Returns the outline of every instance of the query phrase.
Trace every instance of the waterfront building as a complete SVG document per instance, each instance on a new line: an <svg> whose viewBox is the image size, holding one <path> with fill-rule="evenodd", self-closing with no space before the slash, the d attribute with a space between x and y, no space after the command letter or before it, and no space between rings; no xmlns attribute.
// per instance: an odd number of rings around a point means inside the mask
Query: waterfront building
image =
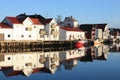
<svg viewBox="0 0 120 80"><path fill-rule="evenodd" d="M49 72L54 73L55 73L56 69L57 71L57 67L59 64L59 52L45 52L47 53L43 52L28 52L22 53L18 52L20 53L14 53L16 54L10 53L8 53L0 54L0 67L4 74L7 76L17 75L22 74L26 76L30 76L33 73L40 71L44 71L49 70Z"/></svg>
<svg viewBox="0 0 120 80"><path fill-rule="evenodd" d="M110 37L113 41L114 42L119 42L120 38L120 29L116 28L110 28Z"/></svg>
<svg viewBox="0 0 120 80"><path fill-rule="evenodd" d="M79 29L83 30L83 32L84 30L86 34L86 38L92 40L96 40L97 39L101 41L102 40L110 39L109 38L109 29L107 24L81 24L79 27Z"/></svg>
<svg viewBox="0 0 120 80"><path fill-rule="evenodd" d="M64 21L62 22L61 26L66 26L67 27L68 26L73 28L74 27L78 27L78 25L79 25L77 20L72 16L68 17L65 17Z"/></svg>
<svg viewBox="0 0 120 80"><path fill-rule="evenodd" d="M32 40L30 41L45 40L47 41L52 40L59 40L59 27L56 22L55 19L51 18L45 18L40 15L34 14L36 15L31 15L21 14L15 17L5 17L5 18L0 24L0 39L1 41L8 40L17 40L15 41L22 40Z"/></svg>
<svg viewBox="0 0 120 80"><path fill-rule="evenodd" d="M85 36L85 32L76 27L72 28L73 27L68 27L64 26L66 27L60 27L60 39L63 40L79 40L84 41L86 39Z"/></svg>

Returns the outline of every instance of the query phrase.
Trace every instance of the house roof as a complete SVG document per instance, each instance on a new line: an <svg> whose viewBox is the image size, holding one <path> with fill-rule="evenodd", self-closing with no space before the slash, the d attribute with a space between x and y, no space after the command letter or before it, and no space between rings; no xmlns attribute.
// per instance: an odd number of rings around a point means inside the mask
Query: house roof
<svg viewBox="0 0 120 80"><path fill-rule="evenodd" d="M81 29L77 28L65 27L59 27L62 29L66 31L70 31L79 32L83 32Z"/></svg>
<svg viewBox="0 0 120 80"><path fill-rule="evenodd" d="M103 24L96 24L96 28L101 29L104 31L107 24L105 23Z"/></svg>
<svg viewBox="0 0 120 80"><path fill-rule="evenodd" d="M24 13L25 14L21 14L15 17L20 18L28 18L26 17L34 18L42 20L46 19L42 16L37 14L31 15L27 15Z"/></svg>
<svg viewBox="0 0 120 80"><path fill-rule="evenodd" d="M53 18L47 18L47 19L42 16L37 14L33 15L27 15L24 13L25 14L21 14L16 17L19 18L25 18L29 17L32 18L39 19L40 23L45 24L50 23Z"/></svg>
<svg viewBox="0 0 120 80"><path fill-rule="evenodd" d="M27 18L23 17L19 18L15 17L5 17L8 19L13 23L16 24L22 24L22 22ZM30 18L34 24L43 24L38 20L40 19L34 18Z"/></svg>
<svg viewBox="0 0 120 80"><path fill-rule="evenodd" d="M92 31L92 29L93 25L91 24L82 24L78 27L84 31Z"/></svg>
<svg viewBox="0 0 120 80"><path fill-rule="evenodd" d="M0 28L11 28L9 29L13 28L8 25L3 23L0 23Z"/></svg>
<svg viewBox="0 0 120 80"><path fill-rule="evenodd" d="M49 19L40 20L41 23L46 24L51 22L53 18L47 18Z"/></svg>
<svg viewBox="0 0 120 80"><path fill-rule="evenodd" d="M78 21L72 16L68 17L66 17L65 20L69 18L73 21L77 21L76 22Z"/></svg>
<svg viewBox="0 0 120 80"><path fill-rule="evenodd" d="M39 19L31 18L30 18L34 24L43 24L41 23L40 23Z"/></svg>
<svg viewBox="0 0 120 80"><path fill-rule="evenodd" d="M5 17L8 19L13 23L16 24L21 24L21 22L15 17Z"/></svg>
<svg viewBox="0 0 120 80"><path fill-rule="evenodd" d="M93 27L98 29L102 29L104 32L105 26L108 24L105 23L101 24L82 24L78 27L84 31L92 31L92 29Z"/></svg>

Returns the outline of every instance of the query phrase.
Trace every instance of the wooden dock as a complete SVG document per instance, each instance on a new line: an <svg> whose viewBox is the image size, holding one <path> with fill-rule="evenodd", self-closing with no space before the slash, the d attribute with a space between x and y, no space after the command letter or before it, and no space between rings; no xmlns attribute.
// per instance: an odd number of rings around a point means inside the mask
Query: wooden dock
<svg viewBox="0 0 120 80"><path fill-rule="evenodd" d="M15 52L26 52L41 51L53 51L70 49L74 47L75 47L75 41L66 41L63 40L59 41L0 41L0 53Z"/></svg>

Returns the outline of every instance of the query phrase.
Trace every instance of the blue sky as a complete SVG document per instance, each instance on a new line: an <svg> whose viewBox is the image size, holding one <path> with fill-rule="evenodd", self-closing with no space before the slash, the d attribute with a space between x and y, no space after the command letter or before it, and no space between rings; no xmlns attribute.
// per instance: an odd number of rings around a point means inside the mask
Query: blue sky
<svg viewBox="0 0 120 80"><path fill-rule="evenodd" d="M35 14L35 13L43 15L45 17L51 17L55 18L58 16L56 15L61 15L63 20L66 16L72 16L77 19L80 24L97 23L109 23L107 24L111 27L116 27L120 28L120 0L1 0L0 9L0 21L2 21L4 17L9 16L15 16L22 13L31 14Z"/></svg>

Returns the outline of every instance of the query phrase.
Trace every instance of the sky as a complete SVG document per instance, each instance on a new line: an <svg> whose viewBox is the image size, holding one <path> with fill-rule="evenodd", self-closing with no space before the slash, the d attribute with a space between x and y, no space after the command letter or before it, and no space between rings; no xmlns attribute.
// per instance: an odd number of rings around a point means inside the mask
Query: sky
<svg viewBox="0 0 120 80"><path fill-rule="evenodd" d="M22 13L31 14L39 14L45 17L50 17L55 18L58 16L56 15L61 15L63 21L65 17L72 16L78 20L79 24L91 24L102 23L106 23L110 26L108 27L116 28L120 28L120 0L1 0L0 5L0 21L1 21L7 16L16 16Z"/></svg>

